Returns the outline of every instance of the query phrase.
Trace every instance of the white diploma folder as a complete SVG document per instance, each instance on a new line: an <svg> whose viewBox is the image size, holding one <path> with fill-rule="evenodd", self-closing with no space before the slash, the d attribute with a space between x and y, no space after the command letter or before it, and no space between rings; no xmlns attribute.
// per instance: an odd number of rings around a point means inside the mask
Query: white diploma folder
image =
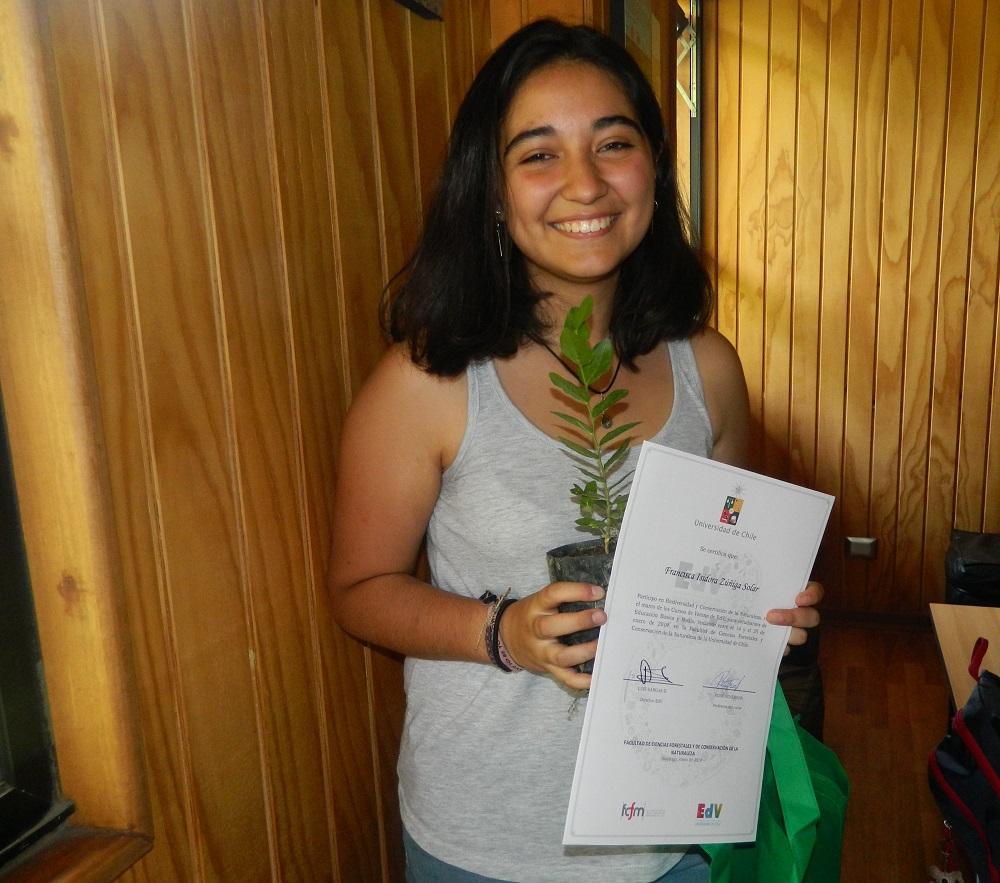
<svg viewBox="0 0 1000 883"><path fill-rule="evenodd" d="M808 580L833 502L831 496L645 441L642 446L617 547L606 602L608 621L601 631L564 831L564 844L643 845L754 841L766 745L777 670L791 629L769 625L763 617L770 608L790 608Z"/></svg>

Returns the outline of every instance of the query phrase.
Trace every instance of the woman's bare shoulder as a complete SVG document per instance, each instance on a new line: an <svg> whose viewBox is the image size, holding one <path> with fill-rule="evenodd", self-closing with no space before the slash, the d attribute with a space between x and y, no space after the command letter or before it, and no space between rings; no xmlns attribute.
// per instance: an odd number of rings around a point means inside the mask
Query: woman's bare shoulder
<svg viewBox="0 0 1000 883"><path fill-rule="evenodd" d="M749 401L744 374L738 354L731 342L714 328L706 327L691 338L691 342L702 383L705 400L715 435L715 446L712 453L713 458L737 465L746 465L749 440Z"/></svg>
<svg viewBox="0 0 1000 883"><path fill-rule="evenodd" d="M706 361L706 367L712 367L718 365L723 368L739 365L739 358L734 347L728 339L715 328L706 326L690 338L690 342L701 367L702 360Z"/></svg>
<svg viewBox="0 0 1000 883"><path fill-rule="evenodd" d="M414 362L407 347L401 344L394 344L384 354L353 400L348 416L346 431L366 436L391 437L440 452L442 462L447 462L460 443L466 419L467 382L464 373L453 378L433 375Z"/></svg>

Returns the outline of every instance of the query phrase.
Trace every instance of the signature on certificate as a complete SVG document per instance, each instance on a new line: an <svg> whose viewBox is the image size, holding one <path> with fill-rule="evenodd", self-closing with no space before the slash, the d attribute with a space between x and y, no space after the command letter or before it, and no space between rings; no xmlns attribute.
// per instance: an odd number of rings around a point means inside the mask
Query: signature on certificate
<svg viewBox="0 0 1000 883"><path fill-rule="evenodd" d="M671 680L666 671L666 666L655 667L647 660L644 657L639 664L638 672L625 679L627 680L636 681L643 685L674 686L684 686Z"/></svg>
<svg viewBox="0 0 1000 883"><path fill-rule="evenodd" d="M716 674L705 686L717 689L744 692L755 692L750 690L742 690L742 684L747 679L747 674L741 674L732 669L723 669Z"/></svg>

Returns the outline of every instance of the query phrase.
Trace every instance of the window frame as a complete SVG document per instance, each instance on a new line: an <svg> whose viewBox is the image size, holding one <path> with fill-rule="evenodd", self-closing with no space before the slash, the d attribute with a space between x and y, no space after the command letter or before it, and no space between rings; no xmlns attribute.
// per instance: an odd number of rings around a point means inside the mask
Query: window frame
<svg viewBox="0 0 1000 883"><path fill-rule="evenodd" d="M44 40L44 3L0 4L0 103L9 121L0 172L0 312L0 388L6 412L9 442L46 681L53 738L63 791L75 801L76 812L69 823L3 868L5 882L50 880L62 873L80 881L111 881L151 847L153 825L139 728L121 575L109 492L84 295L66 197L62 150Z"/></svg>

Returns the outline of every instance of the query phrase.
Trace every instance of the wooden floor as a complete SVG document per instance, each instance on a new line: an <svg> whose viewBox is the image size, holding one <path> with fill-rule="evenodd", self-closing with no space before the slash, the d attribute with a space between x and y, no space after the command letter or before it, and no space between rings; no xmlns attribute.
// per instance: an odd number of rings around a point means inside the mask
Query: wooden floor
<svg viewBox="0 0 1000 883"><path fill-rule="evenodd" d="M929 752L946 731L949 694L945 672L931 627L862 626L826 619L822 629L821 656L826 702L824 741L840 755L851 783L841 874L841 881L884 881L888 883L928 882L927 868L932 864L942 865L940 846L942 830L940 818L927 784L926 765Z"/></svg>

